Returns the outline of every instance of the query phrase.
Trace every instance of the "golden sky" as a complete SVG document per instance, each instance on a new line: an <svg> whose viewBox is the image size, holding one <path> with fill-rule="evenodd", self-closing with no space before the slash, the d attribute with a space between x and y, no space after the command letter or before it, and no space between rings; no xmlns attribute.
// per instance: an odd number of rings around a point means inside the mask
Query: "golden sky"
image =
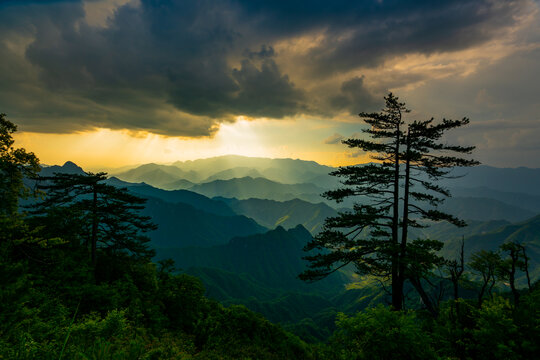
<svg viewBox="0 0 540 360"><path fill-rule="evenodd" d="M286 158L298 158L304 160L314 160L321 164L333 166L349 165L369 161L368 157L355 155L342 144L327 144L323 141L332 133L333 123L302 119L285 121L260 120L256 121L238 120L231 124L223 124L213 138L194 139L177 137L170 137L144 132L133 133L128 131L104 129L68 134L47 134L32 132L20 132L15 135L17 147L23 147L34 152L43 164L62 164L67 161L72 161L86 169L94 171L146 163L170 163L180 160L190 160L230 154L259 157Z"/></svg>

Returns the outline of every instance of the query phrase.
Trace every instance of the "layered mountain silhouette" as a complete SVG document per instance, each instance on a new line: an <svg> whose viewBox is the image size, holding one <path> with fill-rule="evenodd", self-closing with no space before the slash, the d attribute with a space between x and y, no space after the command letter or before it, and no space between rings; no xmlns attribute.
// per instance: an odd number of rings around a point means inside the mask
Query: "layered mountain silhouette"
<svg viewBox="0 0 540 360"><path fill-rule="evenodd" d="M209 246L225 243L233 237L255 234L265 232L266 228L258 224L254 220L242 215L238 215L223 202L210 199L200 194L184 190L168 191L156 188L144 183L129 183L112 177L107 179L107 183L118 187L125 187L136 195L148 199L143 214L151 217L154 222L158 225L158 229L149 233L153 246L175 247L194 246ZM45 167L40 171L41 176L51 176L55 173L65 173L84 174L84 170L71 162L67 162L62 166L53 166Z"/></svg>
<svg viewBox="0 0 540 360"><path fill-rule="evenodd" d="M445 200L445 202L440 206L440 210L444 211L463 219L480 221L499 220L507 220L512 222L525 220L533 216L538 213L516 206L508 204L498 200L484 197L452 197Z"/></svg>
<svg viewBox="0 0 540 360"><path fill-rule="evenodd" d="M517 192L535 195L540 195L540 169L536 169L523 167L513 168L499 168L483 165L464 169L455 169L452 173L452 175L461 177L453 179L448 179L440 183L446 186L453 187L471 188L484 187L498 191L507 192Z"/></svg>
<svg viewBox="0 0 540 360"><path fill-rule="evenodd" d="M272 229L280 225L286 229L295 227L299 224L303 225L312 234L317 234L324 224L325 218L336 216L338 212L324 203L314 204L303 200L297 199L282 202L278 201L262 199L254 199L240 200L233 198L216 197L213 199L222 201L228 205L235 213L247 216L253 219L263 226Z"/></svg>
<svg viewBox="0 0 540 360"><path fill-rule="evenodd" d="M41 170L39 175L45 177L52 176L56 173L67 174L85 174L84 170L80 167L71 161L67 161L61 166L57 165L49 166L42 166Z"/></svg>
<svg viewBox="0 0 540 360"><path fill-rule="evenodd" d="M165 190L154 187L144 183L130 183L111 177L106 181L110 184L119 187L125 187L135 194L147 198L156 198L171 203L182 203L190 205L197 209L202 210L209 213L226 216L232 216L237 214L224 203L220 201L213 200L203 195L191 191L183 190Z"/></svg>
<svg viewBox="0 0 540 360"><path fill-rule="evenodd" d="M207 179L213 175L223 171L235 168L248 168L257 170L262 176L274 181L280 182L286 184L291 184L307 182L320 175L327 175L333 168L319 164L313 161L307 161L295 159L275 159L255 157L249 157L233 155L228 155L191 161L177 162L172 164L186 171L193 171L201 175L201 179ZM245 174L243 177L252 175Z"/></svg>
<svg viewBox="0 0 540 360"><path fill-rule="evenodd" d="M521 209L530 211L536 214L540 214L540 195L534 195L530 193L526 193L527 188L518 188L513 192L495 190L485 186L480 187L470 187L472 188L455 187L451 189L454 196L462 197L481 198L486 198L500 201L501 202Z"/></svg>
<svg viewBox="0 0 540 360"><path fill-rule="evenodd" d="M210 182L196 185L190 188L190 190L204 195L210 197L220 196L225 197L233 197L239 199L243 199L256 198L283 201L298 198L308 201L320 202L324 199L320 195L324 190L313 184L306 183L298 184L284 184L276 182L263 178L257 178L246 177L242 178L237 178L229 180L217 180Z"/></svg>
<svg viewBox="0 0 540 360"><path fill-rule="evenodd" d="M111 174L123 180L135 182L143 181L155 186L160 186L173 183L171 176L177 180L182 179L197 183L209 182L216 180L227 180L244 177L263 177L273 181L288 184L307 183L324 179L334 179L327 174L334 169L311 161L288 159L273 159L229 155L218 157L181 162L176 162L171 165L145 164L136 168ZM160 181L158 174L168 174Z"/></svg>

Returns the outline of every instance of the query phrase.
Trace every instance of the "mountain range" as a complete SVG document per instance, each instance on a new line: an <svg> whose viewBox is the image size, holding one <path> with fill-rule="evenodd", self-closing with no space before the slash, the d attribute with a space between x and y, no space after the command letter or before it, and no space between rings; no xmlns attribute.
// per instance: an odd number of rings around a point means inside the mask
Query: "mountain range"
<svg viewBox="0 0 540 360"><path fill-rule="evenodd" d="M287 229L295 227L300 224L306 228L310 233L315 234L319 232L323 225L326 218L336 216L337 211L324 203L315 204L305 201L299 199L295 199L281 202L272 200L251 198L246 200L241 200L234 198L215 197L212 199L221 201L225 203L236 213L252 218L260 224L270 229L281 226Z"/></svg>
<svg viewBox="0 0 540 360"><path fill-rule="evenodd" d="M150 216L159 228L149 234L158 259L173 258L181 271L201 277L209 296L226 304L242 304L306 337L317 336L332 328L337 311L352 311L386 300L384 292L379 286L354 275L352 269L347 267L330 278L314 283L304 283L296 277L305 267L303 246L323 227L325 219L347 209L352 203L337 204L324 200L319 194L335 186L337 180L327 174L332 168L299 160L250 158L229 156L167 165L149 164L125 171L107 179L107 184L126 188L131 192L148 200L143 214ZM447 199L442 209L466 219L469 225L461 229L445 223L435 223L427 228L411 230L411 236L438 239L446 243L441 254L452 259L458 252L461 239L465 237L465 254L468 259L475 250L496 248L505 241L514 240L526 244L533 268L533 278L540 278L540 216L540 196L530 189L531 184L520 187L517 176L526 173L536 174L536 169L492 169L484 167L477 171L501 177L501 181L476 177L469 183L460 178L451 189L455 197ZM72 162L42 168L42 175L49 176L55 172L83 174L84 170Z"/></svg>

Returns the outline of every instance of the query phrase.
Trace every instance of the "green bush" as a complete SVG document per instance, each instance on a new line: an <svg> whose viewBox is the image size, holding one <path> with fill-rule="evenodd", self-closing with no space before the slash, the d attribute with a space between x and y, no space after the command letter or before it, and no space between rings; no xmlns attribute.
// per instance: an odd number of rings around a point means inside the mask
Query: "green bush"
<svg viewBox="0 0 540 360"><path fill-rule="evenodd" d="M337 323L338 328L330 340L330 352L327 356L334 359L386 359L435 359L436 355L431 345L431 337L422 330L414 312L393 311L386 307L380 306L357 313L353 316L348 316L342 313L338 314Z"/></svg>

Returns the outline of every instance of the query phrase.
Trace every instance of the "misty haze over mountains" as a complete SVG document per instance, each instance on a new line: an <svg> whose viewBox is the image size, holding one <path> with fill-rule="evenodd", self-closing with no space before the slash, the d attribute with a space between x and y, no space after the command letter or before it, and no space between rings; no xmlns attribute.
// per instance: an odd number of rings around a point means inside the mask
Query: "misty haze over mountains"
<svg viewBox="0 0 540 360"><path fill-rule="evenodd" d="M131 193L148 199L143 214L151 217L159 228L149 233L152 247L157 250L156 259L172 258L182 271L200 277L205 285L208 295L224 303L245 305L272 320L298 330L297 326L307 318L320 329L331 324L337 311L350 311L381 301L382 291L375 285L355 285L359 280L352 268L345 268L323 281L312 284L304 284L296 277L305 267L303 246L322 229L325 219L346 210L352 203L336 203L321 197L321 193L339 186L339 180L329 175L334 168L303 160L254 158L238 156L224 156L215 158L173 163L169 165L148 164L110 175L107 184L130 189ZM441 185L450 187L453 196L442 205L442 210L464 218L470 226L460 229L446 223L431 224L429 228L412 230L414 236L438 239L445 243L442 253L450 259L458 252L461 237L466 237L466 254L481 249L494 249L509 238L527 244L533 277L540 277L540 213L540 169L479 167L455 170L456 174L468 176L442 181ZM83 169L70 161L62 166L43 167L42 176L49 176L55 173L84 173Z"/></svg>
<svg viewBox="0 0 540 360"><path fill-rule="evenodd" d="M320 196L322 192L339 187L339 179L328 174L334 168L303 160L255 158L231 155L219 157L174 163L170 165L147 164L119 173L111 173L120 179L130 182L143 182L152 186L168 190L186 189L210 197L218 196L243 200L253 198L283 201L298 199L313 203L324 202L335 209L352 207L352 202L337 204ZM470 220L482 220L505 219L511 221L525 220L540 212L540 169L520 168L498 168L482 165L473 168L455 169L452 174L458 177L441 181L440 185L450 188L453 196L443 206L443 210Z"/></svg>

